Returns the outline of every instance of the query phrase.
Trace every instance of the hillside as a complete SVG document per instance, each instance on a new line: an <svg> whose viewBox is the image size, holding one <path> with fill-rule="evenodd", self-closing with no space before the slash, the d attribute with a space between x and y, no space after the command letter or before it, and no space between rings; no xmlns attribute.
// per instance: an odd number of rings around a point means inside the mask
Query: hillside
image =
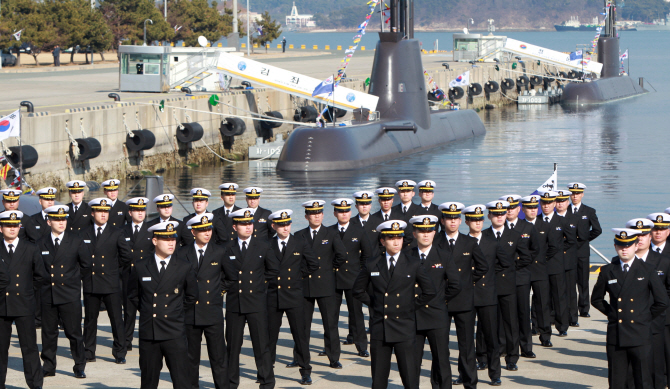
<svg viewBox="0 0 670 389"><path fill-rule="evenodd" d="M486 29L486 19L494 19L497 28L514 29L532 29L545 28L549 29L574 15L578 16L582 22L589 22L594 16L601 16L603 0L416 0L415 5L415 22L417 27L435 29L459 29L464 27L467 20L472 17L475 21L474 29ZM313 14L319 28L356 28L366 11L366 0L296 0L296 5L300 14ZM646 21L661 17L670 11L670 3L660 0L629 0L624 3L619 1L619 18ZM267 10L278 20L283 22L284 16L289 14L294 0L250 0L251 10ZM377 13L372 20L374 25L379 23L379 16Z"/></svg>

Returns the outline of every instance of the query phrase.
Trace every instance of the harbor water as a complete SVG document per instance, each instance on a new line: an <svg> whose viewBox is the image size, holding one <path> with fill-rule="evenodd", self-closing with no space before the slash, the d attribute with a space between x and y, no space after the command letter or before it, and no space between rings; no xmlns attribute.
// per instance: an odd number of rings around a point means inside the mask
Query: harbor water
<svg viewBox="0 0 670 389"><path fill-rule="evenodd" d="M354 191L389 186L402 179L422 180L431 179L438 183L434 202L458 201L467 205L487 202L508 194L529 195L551 175L554 163L558 163L558 184L564 189L569 182L578 181L587 185L583 203L596 208L604 233L592 245L609 257L614 255L610 227L623 227L627 220L670 208L669 170L670 87L669 60L670 34L659 32L625 32L621 38L622 51L629 47L631 77L644 76L646 88L653 92L642 96L592 108L580 107L569 110L560 106L512 106L479 113L489 132L484 136L455 143L403 159L357 171L310 173L293 173L277 172L272 161L214 164L164 172L166 191L172 190L184 207L175 202L174 215L180 217L192 212L189 194L191 187L205 187L215 195L210 201L209 211L222 206L217 187L224 182L237 182L241 188L254 185L264 189L260 206L273 210L288 208L295 210L293 231L307 226L300 203L313 199L332 200L339 197L351 197ZM505 34L511 37L549 48L565 51L574 50L575 43L588 43L594 36L589 32L520 32ZM347 44L341 37L338 42L326 42L328 35L351 36L345 33L303 34L293 33L288 42L299 44L298 36L306 38L304 44ZM126 192L138 182L126 179L120 190L120 197L141 196L144 191L142 182L132 194ZM325 225L336 223L330 207L326 207ZM420 34L425 46L434 39L431 34ZM451 33L442 33L439 39L448 42L451 49ZM86 198L103 196L102 190L92 190ZM368 34L369 46L373 47L376 34ZM238 195L237 206L244 206L244 195ZM67 202L67 194L61 194L60 201ZM592 254L592 262L602 262L598 257Z"/></svg>

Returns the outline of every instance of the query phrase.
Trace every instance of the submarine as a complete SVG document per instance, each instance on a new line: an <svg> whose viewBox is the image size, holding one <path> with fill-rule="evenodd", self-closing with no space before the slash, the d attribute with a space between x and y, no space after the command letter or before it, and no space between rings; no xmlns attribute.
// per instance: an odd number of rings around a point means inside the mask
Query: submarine
<svg viewBox="0 0 670 389"><path fill-rule="evenodd" d="M606 8L608 1L611 5L605 20L605 24L597 43L598 61L603 65L600 78L590 82L570 83L564 86L562 104L571 105L582 105L601 104L613 101L632 97L648 93L644 88L643 78L639 78L637 82L627 75L619 75L619 40L616 27L616 0L605 0Z"/></svg>
<svg viewBox="0 0 670 389"><path fill-rule="evenodd" d="M414 39L414 0L391 0L390 5L391 16L389 32L380 32L370 79L369 94L379 97L376 114L371 115L364 110L356 110L352 124L344 126L302 127L295 128L286 141L279 157L276 169L280 171L323 171L354 170L400 158L456 141L486 134L486 128L475 110L430 110L427 96L419 41Z"/></svg>

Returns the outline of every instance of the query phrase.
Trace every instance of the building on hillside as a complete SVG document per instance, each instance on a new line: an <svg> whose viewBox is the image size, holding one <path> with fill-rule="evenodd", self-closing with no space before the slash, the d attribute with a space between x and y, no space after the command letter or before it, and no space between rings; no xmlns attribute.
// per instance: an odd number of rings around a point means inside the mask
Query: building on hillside
<svg viewBox="0 0 670 389"><path fill-rule="evenodd" d="M291 14L286 16L285 25L289 31L301 29L306 28L313 28L317 26L313 20L313 15L306 15L308 14L299 15L298 11L294 1L293 4Z"/></svg>

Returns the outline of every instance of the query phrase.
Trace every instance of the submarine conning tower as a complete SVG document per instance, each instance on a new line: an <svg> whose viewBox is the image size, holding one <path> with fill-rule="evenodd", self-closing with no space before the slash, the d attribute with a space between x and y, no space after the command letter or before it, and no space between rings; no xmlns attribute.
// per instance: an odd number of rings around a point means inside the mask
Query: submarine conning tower
<svg viewBox="0 0 670 389"><path fill-rule="evenodd" d="M603 66L601 73L601 78L618 77L619 75L619 41L616 30L616 0L610 0L610 8L606 18L605 23L597 43L598 60ZM605 4L606 6L609 0L605 0Z"/></svg>

